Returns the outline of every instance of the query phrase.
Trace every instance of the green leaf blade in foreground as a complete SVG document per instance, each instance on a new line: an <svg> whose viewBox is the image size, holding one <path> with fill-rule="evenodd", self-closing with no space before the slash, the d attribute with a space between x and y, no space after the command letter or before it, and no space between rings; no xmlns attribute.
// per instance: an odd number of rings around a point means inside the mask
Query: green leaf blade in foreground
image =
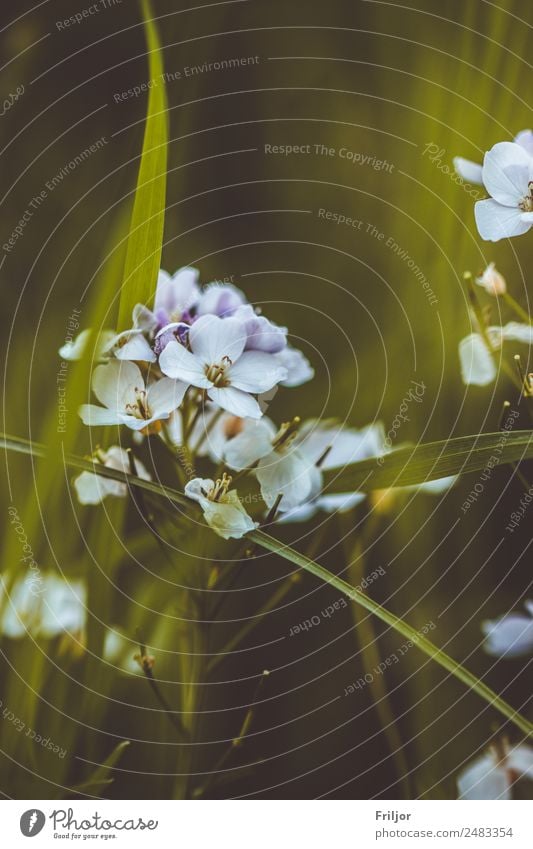
<svg viewBox="0 0 533 849"><path fill-rule="evenodd" d="M132 310L137 303L150 304L154 293L161 261L165 213L168 130L167 102L164 78L164 71L161 46L157 29L152 17L150 0L143 0L142 6L149 60L149 79L154 82L149 91L148 105L142 152L129 232L119 310L118 331L130 328Z"/></svg>
<svg viewBox="0 0 533 849"><path fill-rule="evenodd" d="M325 489L328 493L341 492L368 491L393 487L410 486L452 475L469 473L485 469L488 463L493 463L492 467L533 457L533 432L527 429L514 432L506 431L462 437L398 449L380 458L372 458L324 472Z"/></svg>
<svg viewBox="0 0 533 849"><path fill-rule="evenodd" d="M362 592L306 556L262 531L256 529L246 537L264 549L276 554L308 572L323 582L329 584L374 615L393 629L408 639L426 655L459 680L523 732L528 737L533 737L533 724L468 670L440 649L409 624L386 609ZM126 483L129 487L134 486L165 498L170 502L185 508L198 515L200 511L198 506L185 497L181 492L71 455L66 455L63 459L66 465L89 471ZM0 447L38 457L46 456L46 447L0 433ZM463 438L472 442L480 438L476 436ZM528 445L529 457L533 448L529 441Z"/></svg>

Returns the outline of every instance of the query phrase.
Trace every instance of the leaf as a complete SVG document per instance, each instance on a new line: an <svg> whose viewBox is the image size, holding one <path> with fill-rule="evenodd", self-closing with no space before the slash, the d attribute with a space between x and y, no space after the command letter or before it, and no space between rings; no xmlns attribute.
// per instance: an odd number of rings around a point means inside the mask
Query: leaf
<svg viewBox="0 0 533 849"><path fill-rule="evenodd" d="M109 772L117 762L125 750L130 744L130 740L123 740L117 745L103 763L97 766L95 770L90 774L86 780L72 788L73 792L81 791L96 786L107 785L112 783L114 779L108 775Z"/></svg>
<svg viewBox="0 0 533 849"><path fill-rule="evenodd" d="M131 311L137 303L149 304L153 297L161 261L165 212L168 127L167 104L161 46L156 26L152 18L152 12L149 0L143 0L142 6L149 57L149 80L155 81L149 91L148 105L142 152L130 226L119 309L118 331L131 327Z"/></svg>
<svg viewBox="0 0 533 849"><path fill-rule="evenodd" d="M529 737L533 735L533 723L530 722L468 670L440 649L406 622L380 605L362 592L306 556L279 541L262 531L257 530L247 534L247 539L291 562L333 587L376 616L415 645L424 653L475 692L492 707L512 722ZM124 482L129 486L135 486L163 497L174 503L187 507L191 513L199 513L199 507L176 490L90 462L74 456L65 456L64 460L67 464ZM45 456L44 446L34 445L25 440L0 434L0 444L8 450L14 450L34 456ZM527 433L527 457L533 452L529 432L518 432L515 437ZM464 442L472 444L482 437L464 437ZM487 437L489 442L495 435L490 433ZM441 446L447 443L433 443Z"/></svg>
<svg viewBox="0 0 533 849"><path fill-rule="evenodd" d="M325 487L328 493L341 492L365 491L418 484L455 474L464 474L485 469L488 462L494 459L494 466L518 461L533 457L533 431L521 430L514 433L505 430L500 432L467 436L398 449L380 458L373 458L351 464L339 469L330 469L324 473Z"/></svg>

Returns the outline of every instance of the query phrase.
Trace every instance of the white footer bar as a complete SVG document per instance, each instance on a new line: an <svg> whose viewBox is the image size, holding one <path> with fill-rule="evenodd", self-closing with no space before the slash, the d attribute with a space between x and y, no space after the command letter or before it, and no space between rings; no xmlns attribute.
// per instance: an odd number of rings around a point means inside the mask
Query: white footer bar
<svg viewBox="0 0 533 849"><path fill-rule="evenodd" d="M312 849L365 849L372 846L417 849L448 847L530 849L533 845L533 803L526 801L473 802L429 801L407 802L400 801L374 802L354 800L328 801L259 801L175 801L153 800L113 801L45 801L1 801L0 806L1 831L0 844L7 847L31 846L35 849L68 844L126 847L186 847L190 849Z"/></svg>

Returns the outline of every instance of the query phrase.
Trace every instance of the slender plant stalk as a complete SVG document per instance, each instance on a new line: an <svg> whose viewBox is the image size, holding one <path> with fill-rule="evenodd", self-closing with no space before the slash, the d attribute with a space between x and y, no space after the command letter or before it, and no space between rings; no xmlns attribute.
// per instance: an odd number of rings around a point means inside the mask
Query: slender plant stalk
<svg viewBox="0 0 533 849"><path fill-rule="evenodd" d="M533 737L533 724L523 716L473 674L426 638L419 634L417 630L362 592L303 554L288 546L263 531L256 530L247 535L250 541L298 566L323 582L332 586L351 600L360 605L409 640L431 659L449 672L515 725L528 737ZM188 509L191 514L199 515L199 508L178 491L110 468L72 455L62 457L65 464L123 482L130 486L137 486L167 499ZM0 443L5 449L42 457L46 455L46 447L23 439L0 434Z"/></svg>
<svg viewBox="0 0 533 849"><path fill-rule="evenodd" d="M255 615L253 619L249 619L243 626L222 648L220 652L213 656L207 667L207 671L210 672L217 667L219 663L223 661L228 654L232 652L257 625L261 623L263 617L279 604L288 594L300 579L299 573L294 573L284 581L276 591L259 610Z"/></svg>
<svg viewBox="0 0 533 849"><path fill-rule="evenodd" d="M383 676L373 674L373 670L379 667L381 660L378 643L372 619L365 614L361 607L354 605L352 609L357 638L359 643L364 671L371 674L371 681L369 685L375 708L388 744L406 799L412 798L409 776L409 771L405 755L403 743L394 715L387 688ZM372 515L367 519L363 533L356 539L355 544L349 545L348 538L347 517L341 513L339 517L349 578L356 585L360 585L364 575L364 558L363 551L371 535L374 524Z"/></svg>
<svg viewBox="0 0 533 849"><path fill-rule="evenodd" d="M508 305L517 315L521 320L528 324L531 324L531 318L526 310L506 291L503 295L504 299Z"/></svg>

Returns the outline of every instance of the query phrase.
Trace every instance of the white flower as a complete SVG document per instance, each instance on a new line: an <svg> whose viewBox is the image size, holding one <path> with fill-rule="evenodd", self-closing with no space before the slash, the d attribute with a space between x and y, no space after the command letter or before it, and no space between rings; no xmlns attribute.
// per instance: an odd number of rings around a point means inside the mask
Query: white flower
<svg viewBox="0 0 533 849"><path fill-rule="evenodd" d="M285 387L290 388L297 387L307 382L313 378L315 373L309 362L302 352L287 345L283 350L279 351L275 356L279 364L287 370L287 376L279 384Z"/></svg>
<svg viewBox="0 0 533 849"><path fill-rule="evenodd" d="M240 321L235 318L222 319L214 315L204 315L191 326L189 333L190 350L176 341L170 341L161 354L159 364L165 374L206 390L209 398L223 409L240 417L260 418L262 414L259 404L253 395L267 391L286 377L287 371L277 361L273 355L258 351L244 351L247 336Z"/></svg>
<svg viewBox="0 0 533 849"><path fill-rule="evenodd" d="M481 185L483 184L482 174L483 170L482 165L461 157L455 157L453 160L454 167L459 176L469 183ZM533 156L533 134L531 130L523 130L516 135L513 142L520 146L531 156Z"/></svg>
<svg viewBox="0 0 533 849"><path fill-rule="evenodd" d="M236 490L230 490L231 478L224 475L222 479L215 482L210 479L195 478L187 483L184 491L186 496L200 504L207 524L220 536L226 539L240 539L247 533L255 529L257 525L248 514L239 498Z"/></svg>
<svg viewBox="0 0 533 849"><path fill-rule="evenodd" d="M483 622L481 628L485 638L483 646L485 651L490 655L497 657L513 658L533 652L533 601L526 601L524 605L528 614L514 613L505 615L495 620L490 620Z"/></svg>
<svg viewBox="0 0 533 849"><path fill-rule="evenodd" d="M84 354L92 332L90 329L85 329L78 334L76 338L65 343L59 350L59 354L64 361L76 361L81 359ZM109 354L109 346L116 334L113 330L104 329L95 336L94 355L94 359L99 360L106 359Z"/></svg>
<svg viewBox="0 0 533 849"><path fill-rule="evenodd" d="M123 424L134 430L141 430L145 432L158 432L161 420L165 420L180 404L187 388L186 384L166 378L151 383L146 387L144 379L138 366L132 362L112 360L108 364L98 366L93 373L92 388L98 399L104 406L100 407L90 404L81 406L79 412L84 424L91 426Z"/></svg>
<svg viewBox="0 0 533 849"><path fill-rule="evenodd" d="M281 495L280 510L290 510L313 498L320 488L321 476L313 461L306 458L294 445L295 429L299 420L283 425L278 431L272 422L265 417L258 421L243 421L240 426L235 428L223 451L223 459L229 467L238 471L256 465L256 475L260 484L262 497L268 507L272 507Z"/></svg>
<svg viewBox="0 0 533 849"><path fill-rule="evenodd" d="M487 753L472 762L459 774L457 782L459 798L465 800L507 800L512 798L511 794L512 786L516 780L523 778L533 779L533 748L525 744L510 748L507 741L503 741L500 752L496 747L490 747Z"/></svg>
<svg viewBox="0 0 533 849"><path fill-rule="evenodd" d="M43 575L36 575L30 571L15 583L9 596L5 598L3 614L1 619L0 630L4 635L12 639L24 637L28 632L35 637L50 639L66 633L78 635L85 629L87 592L85 582L78 580L68 580L54 573L47 573Z"/></svg>
<svg viewBox="0 0 533 849"><path fill-rule="evenodd" d="M459 356L462 380L465 385L471 385L484 386L489 384L495 380L497 372L496 366L491 352L489 350L481 334L477 333L472 333L460 341L459 346Z"/></svg>
<svg viewBox="0 0 533 849"><path fill-rule="evenodd" d="M533 172L533 159L519 144L508 142L497 143L485 156L483 168L483 183L492 198L475 203L475 214L477 226L481 237L486 240L497 241L504 238L520 235L528 231L533 224L533 197L531 187Z"/></svg>
<svg viewBox="0 0 533 849"><path fill-rule="evenodd" d="M504 294L507 290L506 281L502 274L496 269L494 262L491 262L486 268L480 276L476 277L476 283L485 289L490 295L497 296Z"/></svg>
<svg viewBox="0 0 533 849"><path fill-rule="evenodd" d="M84 505L91 505L100 503L106 496L125 497L127 493L127 484L122 482L93 473L84 471L75 479L74 484L79 502ZM128 452L118 446L113 446L106 450L101 449L97 451L94 458L96 462L101 463L105 466L128 474L132 473ZM135 474L146 480L152 479L145 467L139 460L134 459Z"/></svg>

